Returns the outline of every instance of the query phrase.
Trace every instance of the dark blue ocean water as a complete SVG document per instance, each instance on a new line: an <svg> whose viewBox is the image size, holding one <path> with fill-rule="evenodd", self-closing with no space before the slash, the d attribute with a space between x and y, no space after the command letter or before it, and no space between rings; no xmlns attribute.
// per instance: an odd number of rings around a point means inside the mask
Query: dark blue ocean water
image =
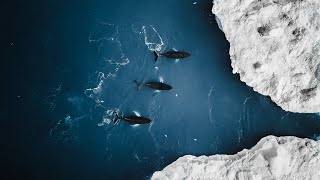
<svg viewBox="0 0 320 180"><path fill-rule="evenodd" d="M302 137L316 138L320 132L320 117L316 114L296 114L283 111L268 98L257 93L240 81L238 75L233 75L228 54L229 44L218 27L211 12L211 0L169 0L75 1L70 1L12 2L6 6L4 27L6 31L3 37L5 83L2 88L4 99L2 103L1 152L1 180L6 176L10 179L104 179L148 179L154 171L160 170L181 156L188 154L195 155L225 153L231 154L243 149L252 147L259 139L267 135L291 135ZM123 121L114 127L112 122L114 110L123 115L139 114L153 120L150 125L133 126ZM161 59L154 63L152 49L163 52L174 49L192 53L190 58L178 60ZM166 92L158 92L145 88L137 91L132 80L141 82L154 81L162 81L173 86L173 90Z"/></svg>

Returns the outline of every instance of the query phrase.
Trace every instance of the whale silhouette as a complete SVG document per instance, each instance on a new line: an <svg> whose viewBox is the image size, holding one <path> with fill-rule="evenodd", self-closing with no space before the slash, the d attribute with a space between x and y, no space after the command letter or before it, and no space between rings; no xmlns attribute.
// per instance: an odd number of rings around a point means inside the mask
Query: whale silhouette
<svg viewBox="0 0 320 180"><path fill-rule="evenodd" d="M158 60L159 56L164 56L168 58L177 59L185 58L190 56L192 54L187 53L189 52L177 51L169 51L162 53L158 53L155 51L153 51L154 53L155 58L154 56L155 63Z"/></svg>
<svg viewBox="0 0 320 180"><path fill-rule="evenodd" d="M115 125L119 120L123 120L128 122L132 124L147 124L151 122L151 120L150 119L138 116L119 116L117 112L115 112L115 116L114 123Z"/></svg>
<svg viewBox="0 0 320 180"><path fill-rule="evenodd" d="M150 87L148 88L159 90L170 90L173 88L169 85L161 82L155 82L139 83L138 81L134 80L134 82L139 90L142 86Z"/></svg>

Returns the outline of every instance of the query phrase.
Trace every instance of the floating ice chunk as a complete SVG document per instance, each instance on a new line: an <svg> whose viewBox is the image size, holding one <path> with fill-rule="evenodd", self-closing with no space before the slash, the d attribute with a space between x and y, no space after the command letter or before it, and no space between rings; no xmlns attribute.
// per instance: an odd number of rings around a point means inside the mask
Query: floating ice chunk
<svg viewBox="0 0 320 180"><path fill-rule="evenodd" d="M279 1L265 0L214 0L212 11L216 16L216 20L219 26L224 31L226 39L230 42L230 49L229 53L234 74L239 74L240 80L244 82L262 95L268 96L279 106L286 111L304 113L313 113L320 112L320 23L320 0L283 0Z"/></svg>
<svg viewBox="0 0 320 180"><path fill-rule="evenodd" d="M198 2L193 2L194 5L198 4L196 3Z"/></svg>
<svg viewBox="0 0 320 180"><path fill-rule="evenodd" d="M167 137L166 133L164 136L167 138Z"/></svg>

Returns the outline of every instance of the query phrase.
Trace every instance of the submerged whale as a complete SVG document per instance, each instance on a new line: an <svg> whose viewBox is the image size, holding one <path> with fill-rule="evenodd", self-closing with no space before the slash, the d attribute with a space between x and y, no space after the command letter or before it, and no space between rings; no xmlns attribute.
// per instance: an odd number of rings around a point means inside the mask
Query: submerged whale
<svg viewBox="0 0 320 180"><path fill-rule="evenodd" d="M169 85L161 82L155 82L139 83L138 81L134 80L134 82L139 90L142 86L145 86L153 89L160 90L170 90L173 88Z"/></svg>
<svg viewBox="0 0 320 180"><path fill-rule="evenodd" d="M155 63L158 60L159 56L164 56L168 58L179 59L188 57L191 55L187 52L179 51L170 51L162 53L160 53L160 54L155 51L153 51L155 56L154 61L155 59Z"/></svg>
<svg viewBox="0 0 320 180"><path fill-rule="evenodd" d="M151 120L150 119L138 116L119 116L117 112L115 112L115 116L114 123L115 125L120 119L121 121L121 119L126 121L132 124L147 124L151 122Z"/></svg>

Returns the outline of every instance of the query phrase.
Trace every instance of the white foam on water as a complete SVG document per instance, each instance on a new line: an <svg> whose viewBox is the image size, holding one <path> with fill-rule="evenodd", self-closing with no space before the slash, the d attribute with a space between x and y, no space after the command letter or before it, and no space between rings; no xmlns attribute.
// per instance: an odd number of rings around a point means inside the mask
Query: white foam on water
<svg viewBox="0 0 320 180"><path fill-rule="evenodd" d="M85 95L91 98L95 99L96 97L95 95L99 96L102 91L102 87L104 83L105 79L113 75L109 73L107 76L107 77L105 75L103 72L99 72L98 75L98 82L97 86L93 88L89 88L84 91Z"/></svg>
<svg viewBox="0 0 320 180"><path fill-rule="evenodd" d="M175 63L178 63L179 61L179 59L175 59Z"/></svg>
<svg viewBox="0 0 320 180"><path fill-rule="evenodd" d="M145 45L147 46L149 50L153 51L157 51L159 52L161 51L163 46L164 46L164 43L160 35L154 27L150 25L151 26L144 26L143 25L142 30L144 34Z"/></svg>
<svg viewBox="0 0 320 180"><path fill-rule="evenodd" d="M44 104L48 105L50 110L54 110L56 107L56 99L58 95L62 92L62 83L58 83L60 84L49 93L51 94L47 96L42 102L42 104Z"/></svg>
<svg viewBox="0 0 320 180"><path fill-rule="evenodd" d="M165 134L164 136L167 138L168 136Z"/></svg>
<svg viewBox="0 0 320 180"><path fill-rule="evenodd" d="M194 5L198 4L196 3L198 2L193 2Z"/></svg>
<svg viewBox="0 0 320 180"><path fill-rule="evenodd" d="M113 116L116 111L118 114L119 110L118 108L112 108L114 109L109 109L105 111L106 115L111 116Z"/></svg>
<svg viewBox="0 0 320 180"><path fill-rule="evenodd" d="M89 43L95 44L98 45L98 54L102 56L100 57L110 65L114 67L113 71L109 71L106 75L105 72L99 72L98 74L98 78L96 87L86 89L84 93L89 97L97 100L98 99L100 98L100 95L103 89L104 82L108 79L115 78L120 67L127 65L130 62L129 59L124 53L121 41L120 42L119 31L119 26L111 23L107 23L99 20L98 25L101 26L97 31L98 32L91 33L89 36ZM117 49L117 50L114 56L106 57L105 56L104 51L101 51L102 48L109 48L107 47L111 46ZM107 33L103 32L106 30L106 32L113 32L111 33ZM103 33L99 32L102 31ZM99 102L101 102L100 99Z"/></svg>
<svg viewBox="0 0 320 180"><path fill-rule="evenodd" d="M96 125L101 126L102 126L110 124L112 121L112 120L104 116L102 122L101 122Z"/></svg>
<svg viewBox="0 0 320 180"><path fill-rule="evenodd" d="M71 143L76 142L79 140L79 121L84 118L88 116L87 115L83 115L78 117L73 118L68 114L62 119L60 119L50 131L49 135L55 142L59 143L63 143L63 144L67 143Z"/></svg>

